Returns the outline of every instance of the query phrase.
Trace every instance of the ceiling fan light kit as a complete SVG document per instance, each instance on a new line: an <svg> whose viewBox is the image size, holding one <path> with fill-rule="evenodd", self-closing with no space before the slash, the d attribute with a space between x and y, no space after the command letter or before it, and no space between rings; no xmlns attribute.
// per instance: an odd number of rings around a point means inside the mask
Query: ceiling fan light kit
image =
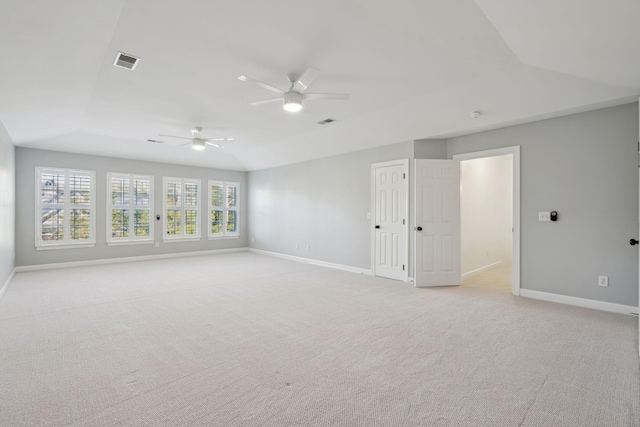
<svg viewBox="0 0 640 427"><path fill-rule="evenodd" d="M283 98L284 102L283 107L286 111L291 112L299 112L302 108L302 98L303 100L302 94L295 92L291 91L284 94Z"/></svg>
<svg viewBox="0 0 640 427"><path fill-rule="evenodd" d="M192 148L197 151L201 151L205 149L205 140L199 139L194 139L192 143Z"/></svg>

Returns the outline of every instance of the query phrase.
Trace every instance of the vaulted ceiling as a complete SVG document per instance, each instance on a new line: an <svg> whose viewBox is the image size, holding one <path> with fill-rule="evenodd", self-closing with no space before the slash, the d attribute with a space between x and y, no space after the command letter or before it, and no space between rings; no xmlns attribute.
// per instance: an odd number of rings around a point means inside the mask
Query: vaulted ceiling
<svg viewBox="0 0 640 427"><path fill-rule="evenodd" d="M248 0L244 1L198 0L4 0L0 5L0 119L17 146L239 170L254 170L409 140L447 137L636 101L640 91L640 1L634 0L537 0L323 0ZM351 93L349 101L318 100L305 102L301 113L286 113L278 103L250 107L249 102L271 97L273 93L236 78L243 74L287 90L287 73L303 73L309 66L322 70L309 92ZM159 137L161 133L188 137L193 126L203 126L203 137L234 137L222 150L194 151L181 140ZM134 72L112 66L118 50L142 58ZM317 124L328 117L337 120L329 125ZM476 120L469 115L474 109L482 113Z"/></svg>

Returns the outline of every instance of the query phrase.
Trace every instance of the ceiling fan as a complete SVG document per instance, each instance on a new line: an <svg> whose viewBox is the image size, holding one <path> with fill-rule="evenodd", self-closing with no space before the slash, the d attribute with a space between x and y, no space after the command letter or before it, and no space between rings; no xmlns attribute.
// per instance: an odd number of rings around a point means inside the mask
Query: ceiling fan
<svg viewBox="0 0 640 427"><path fill-rule="evenodd" d="M206 145L209 145L218 149L225 148L217 142L233 141L235 138L202 138L200 133L204 129L201 127L196 127L191 130L192 136L191 138L179 136L167 135L160 135L160 136L173 138L184 139L190 140L191 142L182 145L187 145L191 144L193 149L200 151L205 149Z"/></svg>
<svg viewBox="0 0 640 427"><path fill-rule="evenodd" d="M283 101L283 107L286 111L293 112L297 112L302 110L302 100L317 100L322 99L341 100L345 100L349 98L350 94L310 93L305 93L308 88L311 84L318 76L320 71L313 68L309 68L300 76L292 72L287 76L290 83L289 89L285 91L252 78L242 75L238 77L239 81L252 82L263 88L279 94L281 96L259 101L251 102L250 105L254 106L277 101Z"/></svg>

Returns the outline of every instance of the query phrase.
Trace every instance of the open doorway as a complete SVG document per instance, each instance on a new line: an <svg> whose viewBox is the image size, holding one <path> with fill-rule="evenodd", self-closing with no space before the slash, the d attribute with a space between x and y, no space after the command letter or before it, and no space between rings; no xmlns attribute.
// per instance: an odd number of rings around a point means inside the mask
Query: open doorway
<svg viewBox="0 0 640 427"><path fill-rule="evenodd" d="M512 174L513 154L465 160L461 162L461 261L462 285L487 288L510 293L512 288Z"/></svg>
<svg viewBox="0 0 640 427"><path fill-rule="evenodd" d="M454 159L461 161L461 200L461 263L462 285L487 288L519 295L519 156L519 147L508 148L456 155Z"/></svg>

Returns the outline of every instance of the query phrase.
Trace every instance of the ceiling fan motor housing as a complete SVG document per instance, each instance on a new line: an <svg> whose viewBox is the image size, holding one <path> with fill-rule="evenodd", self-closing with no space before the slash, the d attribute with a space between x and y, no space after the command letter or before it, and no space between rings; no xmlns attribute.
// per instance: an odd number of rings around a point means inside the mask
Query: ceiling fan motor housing
<svg viewBox="0 0 640 427"><path fill-rule="evenodd" d="M294 91L290 91L285 93L283 97L284 101L284 106L285 110L294 112L302 109L302 101L303 97L302 94Z"/></svg>

